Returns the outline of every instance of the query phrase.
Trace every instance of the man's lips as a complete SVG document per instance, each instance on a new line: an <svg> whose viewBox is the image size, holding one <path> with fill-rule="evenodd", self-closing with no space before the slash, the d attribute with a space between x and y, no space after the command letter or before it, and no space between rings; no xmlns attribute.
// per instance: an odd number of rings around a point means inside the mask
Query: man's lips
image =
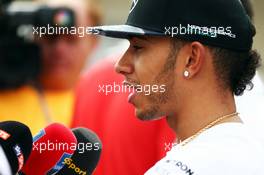
<svg viewBox="0 0 264 175"><path fill-rule="evenodd" d="M132 92L128 95L128 102L131 103L132 103L132 99L136 96L137 92L137 86L139 85L131 83L125 80L124 82L123 80L123 84L127 89L128 87L131 91L132 88Z"/></svg>
<svg viewBox="0 0 264 175"><path fill-rule="evenodd" d="M124 80L122 84L124 85L122 86L126 86L124 87L131 89L132 87L133 90L137 90L138 86L137 84L128 82L129 81Z"/></svg>

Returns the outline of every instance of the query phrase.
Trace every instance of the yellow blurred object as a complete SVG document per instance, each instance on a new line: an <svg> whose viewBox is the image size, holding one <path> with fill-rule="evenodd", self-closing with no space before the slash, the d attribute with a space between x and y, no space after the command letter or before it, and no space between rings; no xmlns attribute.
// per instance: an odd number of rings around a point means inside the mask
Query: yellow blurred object
<svg viewBox="0 0 264 175"><path fill-rule="evenodd" d="M43 128L49 124L47 120L47 116L45 116L45 112L43 111L43 107L37 90L30 86L26 86L16 90L12 90L4 91L0 92L0 121L15 120L23 123L27 125L30 129L33 135L34 135ZM58 122L63 124L69 126L71 120L73 107L74 97L74 91L55 92L44 92L43 96L45 100L46 106L48 109L51 117L50 118L52 122Z"/></svg>

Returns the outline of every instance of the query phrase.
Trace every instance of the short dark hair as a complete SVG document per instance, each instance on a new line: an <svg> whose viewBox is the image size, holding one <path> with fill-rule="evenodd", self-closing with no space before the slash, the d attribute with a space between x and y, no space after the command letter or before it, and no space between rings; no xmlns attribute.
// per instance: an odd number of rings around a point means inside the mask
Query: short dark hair
<svg viewBox="0 0 264 175"><path fill-rule="evenodd" d="M213 64L218 77L224 87L230 88L234 94L238 96L243 94L243 93L248 87L250 91L254 86L252 82L253 77L255 76L256 70L260 65L261 61L261 57L256 50L251 50L247 52L238 52L221 48L209 47L213 55ZM253 6L252 5L251 0L240 0L243 6L252 23L253 23L254 14ZM256 32L253 24L252 25L254 32Z"/></svg>
<svg viewBox="0 0 264 175"><path fill-rule="evenodd" d="M247 52L241 52L233 51L221 48L209 47L210 50L213 56L213 64L216 74L217 77L223 88L229 88L234 94L238 96L243 94L243 92L248 88L250 91L253 87L252 79L255 76L256 70L260 65L261 59L259 54L255 50L251 50Z"/></svg>

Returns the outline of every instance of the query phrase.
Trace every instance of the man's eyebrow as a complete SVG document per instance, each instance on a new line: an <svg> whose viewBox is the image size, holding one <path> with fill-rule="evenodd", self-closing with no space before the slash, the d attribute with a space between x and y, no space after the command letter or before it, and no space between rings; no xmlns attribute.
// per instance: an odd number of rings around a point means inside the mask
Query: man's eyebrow
<svg viewBox="0 0 264 175"><path fill-rule="evenodd" d="M131 40L135 40L136 39L145 41L150 42L152 42L145 36L132 36L128 39Z"/></svg>
<svg viewBox="0 0 264 175"><path fill-rule="evenodd" d="M143 40L147 40L148 42L148 38L144 36L137 36L136 38Z"/></svg>

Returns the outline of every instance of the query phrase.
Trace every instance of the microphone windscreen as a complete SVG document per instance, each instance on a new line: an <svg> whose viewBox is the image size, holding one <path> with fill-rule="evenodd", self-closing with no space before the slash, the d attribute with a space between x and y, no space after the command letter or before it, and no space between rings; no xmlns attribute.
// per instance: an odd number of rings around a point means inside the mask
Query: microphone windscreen
<svg viewBox="0 0 264 175"><path fill-rule="evenodd" d="M85 128L74 128L76 129L72 129L72 130L74 134L77 139L78 144L77 148L72 157L64 160L64 167L55 175L81 175L79 174L87 175L91 175L95 168L98 163L100 156L102 148L102 144L100 140L96 134L92 131Z"/></svg>
<svg viewBox="0 0 264 175"><path fill-rule="evenodd" d="M53 174L58 171L63 167L63 160L66 158L70 158L76 149L77 140L71 130L63 125L56 123L51 124L41 131L34 137L33 141L33 149L28 161L22 169L22 173L29 175L49 175Z"/></svg>
<svg viewBox="0 0 264 175"><path fill-rule="evenodd" d="M32 149L32 135L29 128L25 125L19 122L13 121L7 121L3 122L0 122L0 144L4 151L10 165L12 172L12 174L16 174L24 165L28 159Z"/></svg>

